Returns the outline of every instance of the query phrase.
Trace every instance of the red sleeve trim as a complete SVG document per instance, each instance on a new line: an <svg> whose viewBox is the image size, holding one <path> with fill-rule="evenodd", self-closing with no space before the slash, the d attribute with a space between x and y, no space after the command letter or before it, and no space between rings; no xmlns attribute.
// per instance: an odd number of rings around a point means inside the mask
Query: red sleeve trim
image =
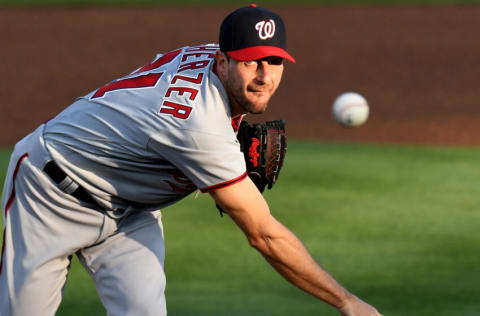
<svg viewBox="0 0 480 316"><path fill-rule="evenodd" d="M226 187L241 181L247 177L247 172L245 172L245 173L238 177L234 179L218 184L205 188L199 190L203 193L205 193L217 190L218 189Z"/></svg>

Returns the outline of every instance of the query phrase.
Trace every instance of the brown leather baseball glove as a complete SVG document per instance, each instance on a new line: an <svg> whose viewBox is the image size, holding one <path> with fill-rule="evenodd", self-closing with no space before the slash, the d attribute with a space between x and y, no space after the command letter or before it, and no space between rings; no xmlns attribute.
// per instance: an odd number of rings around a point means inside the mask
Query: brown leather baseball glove
<svg viewBox="0 0 480 316"><path fill-rule="evenodd" d="M237 138L240 143L241 149L244 154L247 168L248 175L256 185L260 192L263 192L265 188L271 189L277 180L285 158L287 138L285 128L285 120L276 120L251 124L243 120L238 131Z"/></svg>
<svg viewBox="0 0 480 316"><path fill-rule="evenodd" d="M259 190L262 194L266 186L270 190L277 180L285 158L287 138L285 128L285 120L275 120L261 123L250 124L246 121L242 121L238 130L237 137L242 151L244 155L248 174ZM224 212L216 203L216 206L222 216Z"/></svg>

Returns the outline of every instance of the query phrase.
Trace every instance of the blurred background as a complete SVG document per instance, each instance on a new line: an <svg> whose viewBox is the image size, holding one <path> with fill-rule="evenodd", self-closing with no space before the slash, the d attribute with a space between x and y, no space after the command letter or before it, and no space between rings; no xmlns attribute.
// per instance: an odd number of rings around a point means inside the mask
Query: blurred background
<svg viewBox="0 0 480 316"><path fill-rule="evenodd" d="M477 36L480 8L475 5L390 4L386 1L333 5L337 2L279 3L268 1L266 5L275 9L283 16L288 29L288 46L297 63L287 63L283 81L266 114L256 119L286 118L290 136L309 139L466 145L480 144L478 125L478 94L477 81L480 76L476 61L480 53L480 43ZM187 45L218 42L218 27L224 16L237 6L246 3L223 2L200 4L163 3L154 1L115 5L115 1L76 5L64 0L58 5L27 5L17 0L0 8L1 48L0 52L2 84L0 90L2 96L0 126L6 131L0 134L0 146L10 146L37 125L49 119L80 96L151 61L157 53L163 53ZM372 108L369 123L359 130L341 129L331 118L331 105L336 95L346 91L355 91L364 95Z"/></svg>

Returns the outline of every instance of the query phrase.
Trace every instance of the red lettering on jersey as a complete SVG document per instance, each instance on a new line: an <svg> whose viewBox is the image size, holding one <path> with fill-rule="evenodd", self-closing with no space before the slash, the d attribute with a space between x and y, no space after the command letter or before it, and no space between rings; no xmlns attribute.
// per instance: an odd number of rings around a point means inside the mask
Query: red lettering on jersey
<svg viewBox="0 0 480 316"><path fill-rule="evenodd" d="M195 53L187 54L183 55L182 60L180 61L184 62L189 58L187 57L193 56L197 58L198 58L204 55L209 56L207 57L211 59L215 57L215 54L213 53L209 53L205 52L203 53Z"/></svg>
<svg viewBox="0 0 480 316"><path fill-rule="evenodd" d="M168 180L163 180L171 187L172 191L185 193L189 193L193 191L196 188L194 187L187 186L186 188L183 188Z"/></svg>
<svg viewBox="0 0 480 316"><path fill-rule="evenodd" d="M175 181L182 184L192 184L190 180L179 170L167 170L168 173L173 176Z"/></svg>
<svg viewBox="0 0 480 316"><path fill-rule="evenodd" d="M149 73L149 74L138 76L138 77L122 79L112 82L100 88L92 95L91 99L101 97L103 97L107 92L120 89L152 87L156 85L157 81L159 80L163 73Z"/></svg>
<svg viewBox="0 0 480 316"><path fill-rule="evenodd" d="M191 112L192 108L189 106L184 105L171 102L167 101L164 101L163 105L169 108L165 108L162 106L160 113L169 114L173 115L175 117L182 119L187 119L189 116Z"/></svg>
<svg viewBox="0 0 480 316"><path fill-rule="evenodd" d="M134 74L146 71L157 68L167 63L171 62L174 58L180 54L181 50L182 49L177 49L179 50L172 51L162 56L158 59L151 63L144 66L133 73Z"/></svg>
<svg viewBox="0 0 480 316"><path fill-rule="evenodd" d="M197 69L205 68L210 62L210 60L205 60L203 61L199 61L188 63L181 65L178 71L178 73L182 72L186 70L190 70Z"/></svg>
<svg viewBox="0 0 480 316"><path fill-rule="evenodd" d="M191 82L195 84L201 84L203 77L203 73L199 73L197 77L198 78L194 78L178 75L177 75L172 79L171 84L175 84L177 80L183 80L189 82Z"/></svg>
<svg viewBox="0 0 480 316"><path fill-rule="evenodd" d="M173 177L176 183L168 180L163 180L171 187L172 191L185 193L189 193L196 189L196 188L192 182L179 170L167 170L168 173L173 176ZM176 184L177 183L184 186L180 186Z"/></svg>
<svg viewBox="0 0 480 316"><path fill-rule="evenodd" d="M204 45L200 46L197 46L189 48L185 50L186 52L201 51L216 51L220 48L219 47L218 45L211 45L209 46Z"/></svg>
<svg viewBox="0 0 480 316"><path fill-rule="evenodd" d="M182 87L169 87L165 95L165 97L170 97L172 91L177 91L178 93L178 95L182 95L186 92L190 93L191 94L189 98L189 99L193 101L196 97L198 92L198 90L192 88Z"/></svg>

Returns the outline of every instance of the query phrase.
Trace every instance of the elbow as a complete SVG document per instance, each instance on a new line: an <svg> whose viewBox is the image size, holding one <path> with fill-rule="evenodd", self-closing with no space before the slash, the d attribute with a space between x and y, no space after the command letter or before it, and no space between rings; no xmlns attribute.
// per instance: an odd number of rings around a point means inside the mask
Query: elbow
<svg viewBox="0 0 480 316"><path fill-rule="evenodd" d="M268 246L268 242L269 238L267 236L257 235L255 236L250 236L248 237L248 241L250 246L258 251L263 254L267 254L268 252L269 247Z"/></svg>
<svg viewBox="0 0 480 316"><path fill-rule="evenodd" d="M280 240L281 236L276 228L277 226L275 221L270 221L262 223L261 225L256 225L254 229L246 230L246 236L251 247L257 250L262 254L267 256L271 256L275 249L277 244ZM269 219L273 219L271 216Z"/></svg>

